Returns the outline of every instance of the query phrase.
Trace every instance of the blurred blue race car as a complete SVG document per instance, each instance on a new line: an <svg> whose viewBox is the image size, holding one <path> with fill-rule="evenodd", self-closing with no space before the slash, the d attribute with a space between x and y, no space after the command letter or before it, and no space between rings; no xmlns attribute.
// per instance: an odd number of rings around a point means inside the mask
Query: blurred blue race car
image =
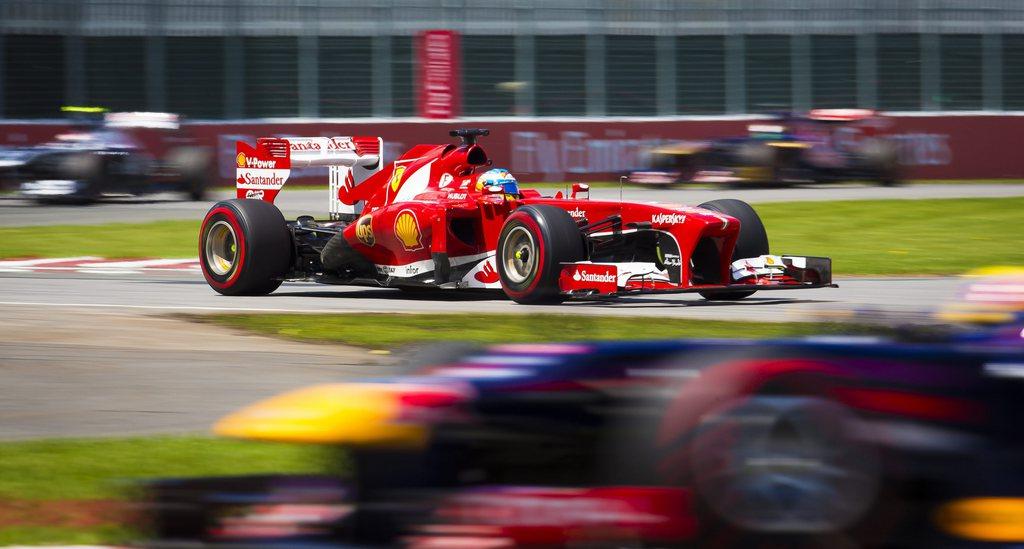
<svg viewBox="0 0 1024 549"><path fill-rule="evenodd" d="M30 146L0 148L0 188L17 188L22 196L41 202L90 202L111 194L141 195L162 192L182 192L191 200L200 200L205 196L213 163L212 151L198 144L194 138L180 123L179 117L173 114L132 112L108 113L103 109L92 107L64 107L64 111L72 115L73 129L56 135L52 141Z"/></svg>

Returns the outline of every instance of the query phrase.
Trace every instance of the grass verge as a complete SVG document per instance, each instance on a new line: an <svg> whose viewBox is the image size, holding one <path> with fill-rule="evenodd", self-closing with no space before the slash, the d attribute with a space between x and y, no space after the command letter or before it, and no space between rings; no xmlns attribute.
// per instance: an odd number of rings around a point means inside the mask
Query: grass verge
<svg viewBox="0 0 1024 549"><path fill-rule="evenodd" d="M726 337L779 337L829 333L850 333L850 325L823 323L772 323L666 319L653 320L648 317L607 317L553 314L472 314L225 314L188 316L194 320L213 323L266 335L304 341L339 343L377 349L383 349L426 342L456 341L476 344L614 340L629 338Z"/></svg>
<svg viewBox="0 0 1024 549"><path fill-rule="evenodd" d="M0 443L0 545L77 544L119 544L129 542L139 535L134 526L134 509L122 500L133 496L132 481L150 478L270 473L312 473L340 469L339 455L319 447L216 439L198 436L160 436L105 439L62 439Z"/></svg>
<svg viewBox="0 0 1024 549"><path fill-rule="evenodd" d="M1024 197L991 199L954 199L847 201L804 203L767 203L754 206L767 227L772 250L778 252L832 257L834 273L841 275L953 274L992 264L1022 264L1024 258Z"/></svg>
<svg viewBox="0 0 1024 549"><path fill-rule="evenodd" d="M203 476L276 472L295 473L323 471L329 464L329 453L317 447L218 439L199 436L158 436L105 439L61 439L0 443L0 499L35 500L63 500L118 499L123 497L131 479L182 476Z"/></svg>
<svg viewBox="0 0 1024 549"><path fill-rule="evenodd" d="M756 208L767 226L773 251L810 255L825 255L834 258L834 272L840 275L950 274L992 264L1019 264L1024 262L1024 197L1011 198L899 200L775 203L757 204ZM152 223L85 226L56 226L0 228L0 258L25 257L56 257L90 255L115 258L136 257L195 257L199 221L161 221Z"/></svg>
<svg viewBox="0 0 1024 549"><path fill-rule="evenodd" d="M114 524L97 526L83 527L41 526L18 526L0 527L0 546L19 545L29 546L34 545L95 545L128 544L139 537L130 527Z"/></svg>
<svg viewBox="0 0 1024 549"><path fill-rule="evenodd" d="M1024 179L1008 178L1001 178L999 179L917 179L906 181L905 184L914 185L1016 185L1024 183Z"/></svg>
<svg viewBox="0 0 1024 549"><path fill-rule="evenodd" d="M144 223L115 223L95 225L61 225L0 228L0 258L96 256L110 258L189 258L197 255L200 220L184 221L160 221Z"/></svg>

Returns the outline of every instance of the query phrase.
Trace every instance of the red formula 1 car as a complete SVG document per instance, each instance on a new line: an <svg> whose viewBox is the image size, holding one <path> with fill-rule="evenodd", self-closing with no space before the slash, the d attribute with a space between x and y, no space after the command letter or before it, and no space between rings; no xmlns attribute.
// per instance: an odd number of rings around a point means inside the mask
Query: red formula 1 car
<svg viewBox="0 0 1024 549"><path fill-rule="evenodd" d="M238 199L217 203L204 218L200 233L200 260L206 280L218 292L229 295L258 295L272 292L285 280L310 280L331 284L351 284L406 288L500 289L518 303L554 303L569 297L659 292L697 292L709 299L740 299L758 291L832 286L829 258L769 254L767 233L753 208L738 200L715 200L699 207L590 200L586 185L575 185L571 195L546 197L536 190L521 189L508 171L492 169L487 153L475 141L488 130L470 129L450 132L461 144L418 145L387 166L382 164L382 139L374 137L261 138L255 148L240 142L236 158ZM272 203L294 167L330 166L330 220L305 217L289 222Z"/></svg>

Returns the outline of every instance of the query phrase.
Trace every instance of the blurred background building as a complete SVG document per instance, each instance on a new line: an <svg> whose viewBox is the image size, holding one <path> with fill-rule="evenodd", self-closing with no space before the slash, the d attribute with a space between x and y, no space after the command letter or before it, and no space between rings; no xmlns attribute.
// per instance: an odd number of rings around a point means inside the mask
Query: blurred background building
<svg viewBox="0 0 1024 549"><path fill-rule="evenodd" d="M1024 2L1013 0L620 0L165 0L5 0L0 5L0 114L6 118L54 118L64 104L96 104L116 110L170 111L201 119L288 117L407 117L417 115L417 35L427 29L449 29L458 33L462 116L658 116L739 114L819 107L863 107L897 111L1024 110Z"/></svg>

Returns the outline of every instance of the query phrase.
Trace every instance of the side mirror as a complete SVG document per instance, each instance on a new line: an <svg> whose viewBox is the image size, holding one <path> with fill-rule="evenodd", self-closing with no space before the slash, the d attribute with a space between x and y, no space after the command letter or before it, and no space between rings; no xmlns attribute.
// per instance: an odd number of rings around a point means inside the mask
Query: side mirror
<svg viewBox="0 0 1024 549"><path fill-rule="evenodd" d="M577 198L579 194L585 193L588 200L589 198L589 191L590 187L588 184L580 183L574 183L572 186L572 191L570 197L574 199Z"/></svg>

